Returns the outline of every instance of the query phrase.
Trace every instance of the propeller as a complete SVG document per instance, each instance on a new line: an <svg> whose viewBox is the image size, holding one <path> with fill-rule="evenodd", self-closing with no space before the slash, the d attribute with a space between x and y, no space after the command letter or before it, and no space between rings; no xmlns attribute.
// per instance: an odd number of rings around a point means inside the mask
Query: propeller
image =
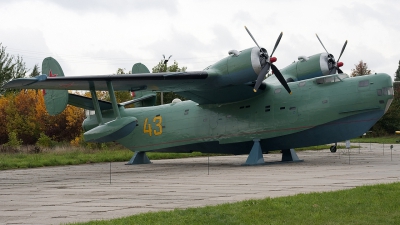
<svg viewBox="0 0 400 225"><path fill-rule="evenodd" d="M291 95L291 91L286 81L283 76L280 72L278 68L272 63L276 61L276 58L275 58L271 60L272 56L276 49L279 44L283 34L283 32L281 32L276 42L272 52L270 56L269 56L267 51L265 48L261 48L247 27L245 25L245 28L248 33L255 43L260 50L260 58L264 58L262 60L266 62L258 75L253 91L256 92L259 88L266 75L269 71L271 69L279 81Z"/></svg>
<svg viewBox="0 0 400 225"><path fill-rule="evenodd" d="M340 53L338 60L336 62L333 55L329 53L325 47L317 34L316 35L316 36L321 44L322 46L328 54L328 63L332 65L329 66L330 72L329 70L329 74L331 74L332 70L335 69L339 72L337 73L343 73L343 71L339 68L344 65L342 64L344 63L340 62L339 61L347 45L347 39L345 42Z"/></svg>
<svg viewBox="0 0 400 225"><path fill-rule="evenodd" d="M172 56L171 54L168 59L166 59L164 53L163 56L164 62L162 63L166 64L167 64L167 63L170 59Z"/></svg>

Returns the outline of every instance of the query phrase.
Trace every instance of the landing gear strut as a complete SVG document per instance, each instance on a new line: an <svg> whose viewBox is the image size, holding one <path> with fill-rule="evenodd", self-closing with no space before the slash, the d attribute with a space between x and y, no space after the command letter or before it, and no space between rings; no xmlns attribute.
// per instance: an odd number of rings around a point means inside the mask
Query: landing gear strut
<svg viewBox="0 0 400 225"><path fill-rule="evenodd" d="M330 150L333 154L334 153L337 151L337 144L336 142L334 146L333 144L330 148Z"/></svg>

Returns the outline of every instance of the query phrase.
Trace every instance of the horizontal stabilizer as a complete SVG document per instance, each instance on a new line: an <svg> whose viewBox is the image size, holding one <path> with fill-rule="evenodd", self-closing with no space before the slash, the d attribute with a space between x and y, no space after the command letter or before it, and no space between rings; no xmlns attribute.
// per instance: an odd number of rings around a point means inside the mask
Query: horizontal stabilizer
<svg viewBox="0 0 400 225"><path fill-rule="evenodd" d="M68 104L81 108L88 110L95 110L93 104L93 102L91 98L79 95L73 94L69 94L68 100ZM148 95L128 101L121 103L118 104L118 106L124 106L128 105L154 98L156 97L156 94L148 94ZM98 100L100 108L100 110L107 110L112 109L112 103L110 102L105 101L101 100Z"/></svg>
<svg viewBox="0 0 400 225"><path fill-rule="evenodd" d="M68 104L81 108L89 110L95 110L94 107L93 102L91 98L74 94L69 94L68 103ZM112 105L111 102L104 101L102 100L97 101L99 102L100 110L107 110L112 109Z"/></svg>

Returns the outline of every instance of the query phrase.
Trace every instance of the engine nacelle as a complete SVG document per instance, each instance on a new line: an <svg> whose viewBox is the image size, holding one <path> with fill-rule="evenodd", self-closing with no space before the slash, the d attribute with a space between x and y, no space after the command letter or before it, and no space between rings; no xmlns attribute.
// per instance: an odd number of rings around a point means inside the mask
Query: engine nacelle
<svg viewBox="0 0 400 225"><path fill-rule="evenodd" d="M326 53L322 53L314 55L307 57L303 56L299 56L298 61L294 62L290 65L280 70L286 80L295 81L303 80L308 79L315 77L323 76L331 74L334 74L338 71L334 67L334 61L333 56Z"/></svg>
<svg viewBox="0 0 400 225"><path fill-rule="evenodd" d="M251 48L240 51L233 50L229 51L230 56L227 57L210 66L205 69L208 73L214 77L215 81L215 86L222 87L226 86L243 84L248 82L252 82L256 80L258 75L261 70L261 66L260 51L258 47Z"/></svg>

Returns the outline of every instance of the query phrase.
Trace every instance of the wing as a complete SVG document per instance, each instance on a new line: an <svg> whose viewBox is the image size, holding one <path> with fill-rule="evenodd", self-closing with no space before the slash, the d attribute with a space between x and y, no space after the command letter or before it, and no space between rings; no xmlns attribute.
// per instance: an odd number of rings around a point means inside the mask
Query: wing
<svg viewBox="0 0 400 225"><path fill-rule="evenodd" d="M145 90L145 89L153 91L174 91L176 92L188 90L196 90L203 85L206 84L206 79L209 73L202 71L198 72L182 72L171 73L135 74L113 75L74 76L64 77L48 77L44 74L34 78L24 78L12 80L3 86L3 88L18 89L42 89L65 90L88 90L92 89L103 91L107 91L107 82L111 81L115 91L130 91Z"/></svg>
<svg viewBox="0 0 400 225"><path fill-rule="evenodd" d="M133 69L134 74L111 75L99 75L71 76L65 77L61 67L55 59L49 57L43 60L42 70L45 74L32 78L24 78L12 80L3 86L3 88L16 89L37 89L60 90L93 90L108 91L108 84L112 85L114 91L137 91L142 90L155 91L174 92L186 98L194 101L200 104L221 104L240 101L256 96L263 93L262 91L255 93L251 90L254 84L250 83L257 77L253 69L250 64L237 64L241 66L237 71L227 71L226 58L220 61L203 71L185 72L143 73L148 71L148 69L144 70ZM264 83L260 89L265 89L266 85ZM142 73L134 73L139 71Z"/></svg>

